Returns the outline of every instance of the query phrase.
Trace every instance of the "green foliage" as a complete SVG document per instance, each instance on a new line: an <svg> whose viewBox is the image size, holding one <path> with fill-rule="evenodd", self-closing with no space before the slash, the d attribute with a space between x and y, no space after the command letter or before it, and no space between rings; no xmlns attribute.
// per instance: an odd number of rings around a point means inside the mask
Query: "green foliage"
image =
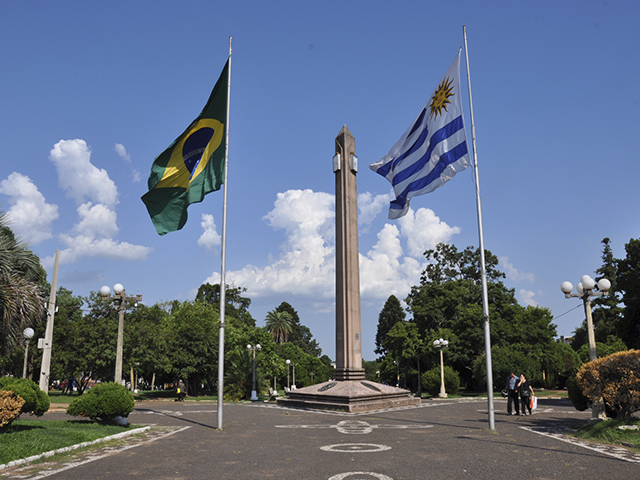
<svg viewBox="0 0 640 480"><path fill-rule="evenodd" d="M621 338L630 348L640 349L640 239L632 239L625 245L626 257L618 261L617 280L616 285L619 291L623 292L621 299L625 306L623 314L619 324L617 336Z"/></svg>
<svg viewBox="0 0 640 480"><path fill-rule="evenodd" d="M575 373L569 377L566 383L569 398L575 408L579 411L583 411L587 409L589 405L589 398L584 395L577 381L576 375Z"/></svg>
<svg viewBox="0 0 640 480"><path fill-rule="evenodd" d="M66 413L73 416L79 416L86 417L106 423L116 417L126 417L133 411L135 404L133 396L127 388L119 384L112 382L100 384L89 390L72 402L67 409Z"/></svg>
<svg viewBox="0 0 640 480"><path fill-rule="evenodd" d="M597 359L582 366L577 375L577 381L584 394L591 399L602 398L607 406L616 413L618 418L626 419L634 412L640 410L640 350L631 350L629 351L615 353L606 357Z"/></svg>
<svg viewBox="0 0 640 480"><path fill-rule="evenodd" d="M440 393L441 385L441 372L440 367L435 367L425 372L422 376L422 388L432 396L436 397ZM459 375L452 367L445 365L444 368L445 390L448 395L454 395L459 391L460 385L460 379Z"/></svg>
<svg viewBox="0 0 640 480"><path fill-rule="evenodd" d="M496 346L491 349L491 359L493 375L493 382L494 390L498 389L502 390L505 386L508 377L511 371L514 371L518 377L523 372L528 379L534 378L534 373L539 376L540 366L525 354L517 350L511 346ZM482 355L477 357L473 364L474 372L474 388L478 391L486 391L487 387L486 362L486 356Z"/></svg>
<svg viewBox="0 0 640 480"><path fill-rule="evenodd" d="M287 342L291 333L293 330L293 322L291 314L286 311L282 311L272 310L267 313L266 322L266 328L268 332L272 334L273 338L276 343L280 343Z"/></svg>
<svg viewBox="0 0 640 480"><path fill-rule="evenodd" d="M40 389L36 383L28 379L19 379L11 377L0 378L0 390L12 390L18 395L23 398L25 402L21 409L21 413L29 413L33 415L40 416L47 412L50 406L50 400L48 395Z"/></svg>
<svg viewBox="0 0 640 480"><path fill-rule="evenodd" d="M288 341L296 345L308 354L319 358L322 354L322 350L316 340L314 339L310 329L306 326L301 324L298 313L288 302L283 302L274 310L277 312L288 312L291 316L292 326Z"/></svg>
<svg viewBox="0 0 640 480"><path fill-rule="evenodd" d="M21 332L27 327L36 325L46 318L45 306L45 293L42 287L46 274L40 264L39 258L28 249L26 243L16 238L8 225L7 215L0 211L0 355L6 356L11 353Z"/></svg>
<svg viewBox="0 0 640 480"><path fill-rule="evenodd" d="M241 296L248 290L244 287L238 288L233 288L227 285L225 292L225 316L231 316L236 318L249 326L255 327L255 319L253 319L248 310L251 303L251 299ZM210 285L212 284L204 284L199 287L196 297L196 302L201 302L214 307L219 313L220 301L220 284Z"/></svg>
<svg viewBox="0 0 640 480"><path fill-rule="evenodd" d="M404 321L406 315L399 301L395 295L391 295L385 303L379 315L375 343L376 344L375 353L376 353L382 356L386 355L388 352L384 346L384 342L390 330L398 323Z"/></svg>

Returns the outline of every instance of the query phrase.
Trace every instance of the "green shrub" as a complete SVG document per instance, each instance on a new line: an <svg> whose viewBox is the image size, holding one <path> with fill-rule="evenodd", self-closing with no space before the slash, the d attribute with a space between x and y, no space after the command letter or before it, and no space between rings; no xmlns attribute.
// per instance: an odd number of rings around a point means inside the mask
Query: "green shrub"
<svg viewBox="0 0 640 480"><path fill-rule="evenodd" d="M19 379L11 377L4 377L0 379L0 390L12 390L25 401L20 413L29 413L33 415L40 416L47 412L50 406L50 400L48 395L40 389L36 383L28 379Z"/></svg>
<svg viewBox="0 0 640 480"><path fill-rule="evenodd" d="M100 384L89 390L84 393L70 404L66 411L69 415L86 417L106 423L116 417L127 417L133 410L135 403L133 396L127 388L119 384L112 382Z"/></svg>
<svg viewBox="0 0 640 480"><path fill-rule="evenodd" d="M584 395L581 388L579 386L576 377L575 373L569 377L566 382L566 386L568 391L568 395L574 407L579 411L583 411L587 409L589 405L589 398Z"/></svg>
<svg viewBox="0 0 640 480"><path fill-rule="evenodd" d="M23 399L12 391L0 390L0 429L11 424L20 414L22 407L25 403Z"/></svg>
<svg viewBox="0 0 640 480"><path fill-rule="evenodd" d="M441 383L441 374L440 367L436 367L430 370L429 370L422 375L422 389L435 397L440 393ZM460 387L460 380L459 375L451 366L445 366L444 369L445 389L447 394L456 394Z"/></svg>
<svg viewBox="0 0 640 480"><path fill-rule="evenodd" d="M606 357L597 359L582 366L577 375L577 382L584 394L591 399L602 398L607 408L616 413L618 418L623 419L630 417L633 412L640 410L640 350L630 350L612 354Z"/></svg>

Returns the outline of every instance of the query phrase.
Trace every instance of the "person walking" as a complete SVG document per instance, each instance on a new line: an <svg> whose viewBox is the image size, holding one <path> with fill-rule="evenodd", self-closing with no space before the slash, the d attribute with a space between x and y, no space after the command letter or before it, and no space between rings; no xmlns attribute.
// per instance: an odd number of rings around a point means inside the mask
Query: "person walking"
<svg viewBox="0 0 640 480"><path fill-rule="evenodd" d="M186 388L184 382L180 378L178 383L177 390L177 394L178 396L177 401L182 402L184 399L186 395Z"/></svg>
<svg viewBox="0 0 640 480"><path fill-rule="evenodd" d="M531 407L531 397L534 393L532 387L524 374L520 374L520 379L517 385L518 391L520 395L521 400L521 404L523 415L531 415L532 410Z"/></svg>
<svg viewBox="0 0 640 480"><path fill-rule="evenodd" d="M509 376L508 376L505 388L508 392L508 415L520 415L519 411L518 392L517 388L518 384L518 378L515 374L515 372L511 371ZM514 414L513 409L516 409Z"/></svg>

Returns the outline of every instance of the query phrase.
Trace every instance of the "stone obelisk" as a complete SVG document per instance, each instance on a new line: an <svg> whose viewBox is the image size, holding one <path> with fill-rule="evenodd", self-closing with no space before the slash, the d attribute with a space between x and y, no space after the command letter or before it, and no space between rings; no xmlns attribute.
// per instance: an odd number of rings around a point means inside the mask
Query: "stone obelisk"
<svg viewBox="0 0 640 480"><path fill-rule="evenodd" d="M358 161L355 148L355 139L345 124L335 140L334 172L335 176L336 271L336 363L335 376L336 380L361 380L365 378L362 366L360 297L359 254L358 246L357 189L356 176L358 169Z"/></svg>
<svg viewBox="0 0 640 480"><path fill-rule="evenodd" d="M336 184L335 214L336 228L336 367L334 373L335 379L289 391L286 397L277 399L278 405L301 408L359 412L406 406L419 405L422 399L413 396L406 390L365 380L365 375L362 363L358 234L356 176L358 169L358 160L355 149L355 139L345 125L335 139L335 155L333 159L333 168Z"/></svg>

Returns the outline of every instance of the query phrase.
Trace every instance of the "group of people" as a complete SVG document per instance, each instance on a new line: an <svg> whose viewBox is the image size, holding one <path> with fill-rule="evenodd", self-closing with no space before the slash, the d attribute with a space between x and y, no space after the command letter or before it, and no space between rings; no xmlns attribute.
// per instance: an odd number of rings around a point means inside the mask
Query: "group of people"
<svg viewBox="0 0 640 480"><path fill-rule="evenodd" d="M520 415L520 407L518 399L519 396L523 415L531 415L531 397L535 394L529 382L523 373L519 377L515 375L515 372L511 371L506 383L505 390L507 391L508 401L508 406L507 410L509 415Z"/></svg>

